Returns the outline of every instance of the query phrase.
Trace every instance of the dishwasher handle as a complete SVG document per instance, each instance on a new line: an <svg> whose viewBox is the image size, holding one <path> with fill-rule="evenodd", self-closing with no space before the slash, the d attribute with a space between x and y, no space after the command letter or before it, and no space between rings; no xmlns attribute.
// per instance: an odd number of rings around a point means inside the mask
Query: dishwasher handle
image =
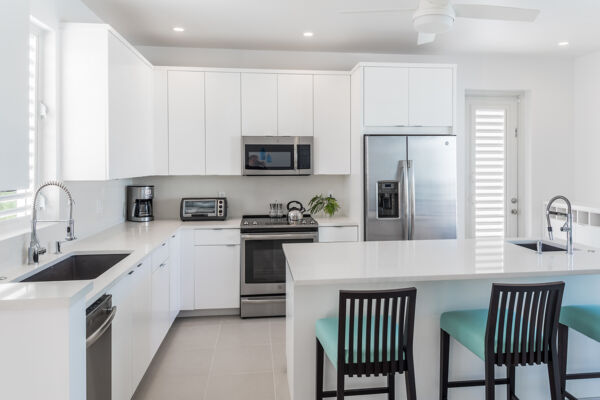
<svg viewBox="0 0 600 400"><path fill-rule="evenodd" d="M88 348L98 341L103 334L109 329L115 317L117 310L117 306L113 306L105 321L99 326L97 330L87 337L86 342L86 347Z"/></svg>

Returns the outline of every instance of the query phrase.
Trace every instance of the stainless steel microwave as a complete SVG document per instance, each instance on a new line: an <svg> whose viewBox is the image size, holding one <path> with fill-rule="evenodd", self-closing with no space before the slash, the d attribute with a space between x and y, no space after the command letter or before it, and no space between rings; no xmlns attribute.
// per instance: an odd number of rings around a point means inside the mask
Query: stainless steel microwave
<svg viewBox="0 0 600 400"><path fill-rule="evenodd" d="M182 221L197 221L220 220L225 220L227 216L227 198L184 198L181 200L180 213L180 217Z"/></svg>
<svg viewBox="0 0 600 400"><path fill-rule="evenodd" d="M312 175L313 171L313 137L305 136L244 136L242 147L242 165L243 175Z"/></svg>

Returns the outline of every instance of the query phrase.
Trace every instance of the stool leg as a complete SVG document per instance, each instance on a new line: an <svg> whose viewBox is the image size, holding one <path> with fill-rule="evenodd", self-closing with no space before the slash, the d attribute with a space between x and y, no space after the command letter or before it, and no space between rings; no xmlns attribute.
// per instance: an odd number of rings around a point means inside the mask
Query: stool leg
<svg viewBox="0 0 600 400"><path fill-rule="evenodd" d="M339 400L344 400L344 392L345 388L344 381L344 373L342 367L343 366L338 365L337 378L337 395L336 399Z"/></svg>
<svg viewBox="0 0 600 400"><path fill-rule="evenodd" d="M449 352L450 336L441 328L440 333L441 340L440 341L440 400L448 400L448 383L449 361Z"/></svg>
<svg viewBox="0 0 600 400"><path fill-rule="evenodd" d="M568 327L562 324L559 324L558 345L559 363L560 367L561 385L561 393L563 397L566 396L566 381L567 365L568 343Z"/></svg>
<svg viewBox="0 0 600 400"><path fill-rule="evenodd" d="M387 375L388 381L388 400L395 400L395 373L391 373Z"/></svg>
<svg viewBox="0 0 600 400"><path fill-rule="evenodd" d="M317 338L316 341L316 396L316 400L323 400L323 385L324 363L324 350L321 344Z"/></svg>
<svg viewBox="0 0 600 400"><path fill-rule="evenodd" d="M507 400L512 400L516 390L515 366L507 366L507 375L509 382L507 386Z"/></svg>
<svg viewBox="0 0 600 400"><path fill-rule="evenodd" d="M560 377L559 366L557 362L553 361L557 359L554 356L552 361L548 363L548 370L550 387L551 395L551 400L561 400ZM555 353L555 351L552 352Z"/></svg>
<svg viewBox="0 0 600 400"><path fill-rule="evenodd" d="M486 356L485 365L485 400L495 400L495 377L494 364L492 359Z"/></svg>

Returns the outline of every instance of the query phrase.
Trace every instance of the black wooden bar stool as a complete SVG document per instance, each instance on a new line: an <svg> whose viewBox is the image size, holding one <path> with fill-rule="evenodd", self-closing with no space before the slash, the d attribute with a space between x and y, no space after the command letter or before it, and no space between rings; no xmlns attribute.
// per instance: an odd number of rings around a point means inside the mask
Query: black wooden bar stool
<svg viewBox="0 0 600 400"><path fill-rule="evenodd" d="M413 360L413 340L416 293L416 288L394 290L372 291L340 291L339 300L339 318L327 318L316 321L316 399L321 400L326 397L336 397L340 400L346 396L376 394L388 394L388 399L393 400L395 395L395 373L405 373L408 400L416 400L416 393ZM345 376L376 376L385 375L388 379L387 387L345 390L344 381ZM324 353L337 368L337 391L323 391L323 381Z"/></svg>
<svg viewBox="0 0 600 400"><path fill-rule="evenodd" d="M456 311L444 313L441 317L441 339L440 400L447 400L449 388L477 386L485 386L485 400L495 399L495 385L507 384L507 396L509 400L518 399L515 393L515 367L547 363L550 385L551 400L561 400L561 385L557 344L559 316L565 282L554 282L541 284L519 285L493 284L489 309ZM485 380L448 381L449 351L450 335L485 362ZM507 379L495 379L494 365L507 367Z"/></svg>

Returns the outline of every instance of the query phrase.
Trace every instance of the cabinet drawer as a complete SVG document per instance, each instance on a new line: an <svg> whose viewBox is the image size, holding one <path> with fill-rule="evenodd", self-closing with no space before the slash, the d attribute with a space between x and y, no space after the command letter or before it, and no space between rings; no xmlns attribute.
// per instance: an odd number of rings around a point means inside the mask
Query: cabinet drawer
<svg viewBox="0 0 600 400"><path fill-rule="evenodd" d="M168 240L161 243L158 248L153 251L152 256L152 269L153 271L157 268L167 260L169 255L169 249Z"/></svg>
<svg viewBox="0 0 600 400"><path fill-rule="evenodd" d="M329 227L319 227L319 242L325 243L328 242L353 242L358 240L358 228L355 226L331 226Z"/></svg>
<svg viewBox="0 0 600 400"><path fill-rule="evenodd" d="M199 229L194 231L194 245L231 245L240 244L240 229Z"/></svg>

